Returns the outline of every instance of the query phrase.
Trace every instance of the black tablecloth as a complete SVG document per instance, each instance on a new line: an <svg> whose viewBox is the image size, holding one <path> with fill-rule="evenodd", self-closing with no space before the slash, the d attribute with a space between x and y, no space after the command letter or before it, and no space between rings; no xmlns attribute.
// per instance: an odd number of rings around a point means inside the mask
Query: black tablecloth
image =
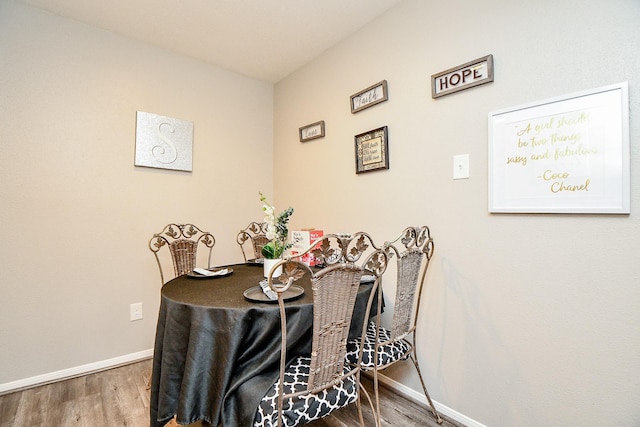
<svg viewBox="0 0 640 427"><path fill-rule="evenodd" d="M211 279L195 279L184 276L177 277L163 286L156 335L151 386L150 423L151 427L161 427L175 415L179 424L189 424L199 420L205 420L214 426L243 427L251 425L255 411L261 398L278 376L281 336L278 306L274 304L249 302L244 298L243 291L258 284L263 278L263 268L240 264L230 266L234 271L230 276ZM301 298L286 303L288 319L288 358L310 353L311 347L313 310L310 283L307 277L295 282L306 290ZM350 333L351 337L358 337L372 283L361 285Z"/></svg>

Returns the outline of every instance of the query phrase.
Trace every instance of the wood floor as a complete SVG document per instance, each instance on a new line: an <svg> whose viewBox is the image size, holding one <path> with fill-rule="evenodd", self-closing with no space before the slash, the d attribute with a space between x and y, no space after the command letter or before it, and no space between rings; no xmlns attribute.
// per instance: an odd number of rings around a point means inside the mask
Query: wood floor
<svg viewBox="0 0 640 427"><path fill-rule="evenodd" d="M146 388L146 382L151 372L151 360L146 360L109 370L0 396L0 423L3 427L74 426L99 427L149 427L149 392ZM438 426L433 416L426 407L405 399L386 389L382 388L381 398L383 427L433 427ZM311 427L352 427L358 425L357 410L353 404L326 418L307 424ZM373 425L373 418L365 399L363 399L363 409L366 426ZM464 427L445 418L444 427ZM364 385L371 391L370 383Z"/></svg>

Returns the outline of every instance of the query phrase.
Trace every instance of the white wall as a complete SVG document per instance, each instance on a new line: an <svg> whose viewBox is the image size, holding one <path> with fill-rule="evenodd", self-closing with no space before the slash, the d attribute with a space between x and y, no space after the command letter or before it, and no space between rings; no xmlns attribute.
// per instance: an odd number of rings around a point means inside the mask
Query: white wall
<svg viewBox="0 0 640 427"><path fill-rule="evenodd" d="M434 2L407 0L275 86L275 155L274 178L277 206L294 206L293 227L319 227L332 232L367 230L380 241L394 237L405 225L429 224L436 242L436 253L423 302L424 312L419 321L421 360L433 399L445 406L488 426L603 425L637 426L640 422L640 384L637 379L640 368L640 265L637 260L640 234L639 199L640 71L640 4L635 0L582 0L519 2L504 0ZM630 89L632 215L577 215L489 214L487 208L487 115L490 111L628 80ZM430 97L430 75L491 53L495 55L495 82L435 100ZM389 126L390 170L355 175L353 135L384 125ZM382 79L388 80L390 100L354 115L349 112L349 96ZM326 121L326 137L302 144L298 141L297 128L320 120ZM452 181L452 156L469 153L472 176L467 180ZM417 377L409 366L386 373L418 391ZM386 292L393 295L393 278L388 278Z"/></svg>
<svg viewBox="0 0 640 427"><path fill-rule="evenodd" d="M212 232L217 240L213 257L215 265L243 261L235 239L239 230L261 214L258 190L272 194L273 86L34 9L5 0L0 0L0 297L0 385L142 352L152 348L159 304L160 279L154 259L146 242L168 222L192 222ZM194 123L193 173L134 167L136 110L189 120ZM143 302L143 321L129 322L129 303Z"/></svg>

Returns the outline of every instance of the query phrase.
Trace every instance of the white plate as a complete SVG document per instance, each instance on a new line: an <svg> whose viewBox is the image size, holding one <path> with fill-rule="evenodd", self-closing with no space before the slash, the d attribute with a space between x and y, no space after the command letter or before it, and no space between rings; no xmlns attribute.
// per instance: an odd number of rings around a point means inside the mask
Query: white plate
<svg viewBox="0 0 640 427"><path fill-rule="evenodd" d="M277 303L277 300L272 300L267 297L262 290L261 286L255 286L248 289L243 292L244 297L248 300L254 302ZM283 297L283 301L288 301L296 299L300 297L304 294L304 290L301 286L293 284L288 290L284 292Z"/></svg>

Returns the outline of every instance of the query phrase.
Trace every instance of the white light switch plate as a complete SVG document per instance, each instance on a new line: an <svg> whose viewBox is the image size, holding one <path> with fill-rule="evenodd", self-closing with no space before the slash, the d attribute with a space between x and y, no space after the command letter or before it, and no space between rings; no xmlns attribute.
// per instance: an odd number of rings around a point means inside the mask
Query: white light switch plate
<svg viewBox="0 0 640 427"><path fill-rule="evenodd" d="M132 321L139 320L143 319L142 306L142 302L138 303L130 304L130 320Z"/></svg>
<svg viewBox="0 0 640 427"><path fill-rule="evenodd" d="M460 179L469 179L469 154L463 154L461 155L455 155L453 158L453 180Z"/></svg>

